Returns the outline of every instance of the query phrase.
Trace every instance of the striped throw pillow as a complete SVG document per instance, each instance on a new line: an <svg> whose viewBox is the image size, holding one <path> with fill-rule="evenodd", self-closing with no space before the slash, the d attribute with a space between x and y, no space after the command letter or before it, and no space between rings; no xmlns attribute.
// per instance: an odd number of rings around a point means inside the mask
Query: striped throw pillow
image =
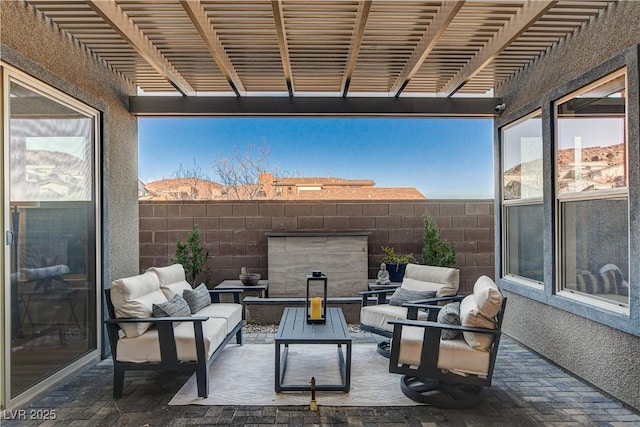
<svg viewBox="0 0 640 427"><path fill-rule="evenodd" d="M211 304L211 300L209 292L205 284L203 283L199 285L199 286L192 290L186 289L183 292L183 297L188 304L192 314L195 314L203 308Z"/></svg>
<svg viewBox="0 0 640 427"><path fill-rule="evenodd" d="M184 298L176 294L172 299L167 302L157 304L153 304L152 309L152 317L187 317L191 316L191 312L189 306Z"/></svg>

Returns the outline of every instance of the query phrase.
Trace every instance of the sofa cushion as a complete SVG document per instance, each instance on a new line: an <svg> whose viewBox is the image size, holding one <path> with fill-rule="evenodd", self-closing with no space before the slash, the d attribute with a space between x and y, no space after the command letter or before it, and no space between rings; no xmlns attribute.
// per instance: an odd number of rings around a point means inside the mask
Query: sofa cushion
<svg viewBox="0 0 640 427"><path fill-rule="evenodd" d="M385 304L379 305L369 305L361 308L360 317L360 323L372 327L391 332L393 331L393 326L387 322L391 320L403 320L407 319L407 308ZM427 320L427 314L423 311L418 311L418 320Z"/></svg>
<svg viewBox="0 0 640 427"><path fill-rule="evenodd" d="M158 332L156 328L152 328L145 333L139 336L131 338L122 338L118 340L117 347L117 353L116 360L123 362L143 363L146 362L160 362L161 360ZM194 329L192 322L182 322L175 325L174 331L178 361L193 361L197 360L197 356L195 344ZM203 323L203 331L206 359L209 359L213 353L227 335L226 328L226 320L218 318L211 318Z"/></svg>
<svg viewBox="0 0 640 427"><path fill-rule="evenodd" d="M153 305L163 303L168 301L160 289L158 277L154 272L146 272L140 275L116 280L111 283L111 299L114 309L116 318L147 318L152 317ZM152 325L146 322L131 324L122 324L120 325L126 336L130 338L138 336L144 333Z"/></svg>
<svg viewBox="0 0 640 427"><path fill-rule="evenodd" d="M211 298L208 289L204 283L203 283L194 289L187 289L183 291L183 297L187 302L191 310L191 313L194 314L210 304L211 304Z"/></svg>
<svg viewBox="0 0 640 427"><path fill-rule="evenodd" d="M393 293L389 300L389 304L397 306L401 306L405 303L410 301L426 299L430 298L434 298L436 294L436 290L422 291L418 291L406 289L402 287L398 287Z"/></svg>
<svg viewBox="0 0 640 427"><path fill-rule="evenodd" d="M439 341L439 345L437 366L439 369L446 370L461 374L471 374L483 376L487 376L490 359L490 353L473 349L464 339L459 338L452 340L444 340ZM402 334L399 354L398 359L398 363L414 366L419 366L421 362L421 357L423 349L423 339L424 329L419 327L409 327L405 326L402 330Z"/></svg>
<svg viewBox="0 0 640 427"><path fill-rule="evenodd" d="M446 304L442 309L439 310L437 318L438 323L446 324L451 325L461 325L460 314L460 302L454 302ZM444 340L451 340L456 338L460 335L460 331L456 330L442 330L441 337Z"/></svg>
<svg viewBox="0 0 640 427"><path fill-rule="evenodd" d="M179 295L176 294L172 299L165 303L153 304L152 309L152 313L153 317L187 317L191 316L191 312L186 300Z"/></svg>
<svg viewBox="0 0 640 427"><path fill-rule="evenodd" d="M436 297L452 296L457 294L459 285L459 270L454 268L440 267L412 264L408 264L405 271L405 275L401 286L410 290L437 290Z"/></svg>
<svg viewBox="0 0 640 427"><path fill-rule="evenodd" d="M198 311L194 316L206 316L212 318L217 318L226 320L226 333L230 332L238 323L242 321L242 305L234 303L212 303Z"/></svg>
<svg viewBox="0 0 640 427"><path fill-rule="evenodd" d="M185 274L183 266L180 264L174 264L166 267L152 267L147 270L155 273L158 277L160 283L160 287L168 300L172 299L174 295L178 294L178 295L182 296L184 289L192 289L192 287L185 279Z"/></svg>

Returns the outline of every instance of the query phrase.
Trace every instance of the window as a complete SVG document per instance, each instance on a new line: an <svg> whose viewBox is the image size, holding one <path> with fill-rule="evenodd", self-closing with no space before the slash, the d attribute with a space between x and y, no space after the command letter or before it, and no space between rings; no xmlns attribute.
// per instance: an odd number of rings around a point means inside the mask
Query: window
<svg viewBox="0 0 640 427"><path fill-rule="evenodd" d="M611 75L575 92L556 102L556 187L558 206L558 223L560 275L559 282L560 290L579 297L587 297L587 301L608 303L628 307L629 248L627 148L626 137L626 70L619 70Z"/></svg>
<svg viewBox="0 0 640 427"><path fill-rule="evenodd" d="M542 129L541 112L538 111L502 129L501 133L502 147L502 189L503 211L503 260L505 260L503 274L535 282L543 282L543 174Z"/></svg>

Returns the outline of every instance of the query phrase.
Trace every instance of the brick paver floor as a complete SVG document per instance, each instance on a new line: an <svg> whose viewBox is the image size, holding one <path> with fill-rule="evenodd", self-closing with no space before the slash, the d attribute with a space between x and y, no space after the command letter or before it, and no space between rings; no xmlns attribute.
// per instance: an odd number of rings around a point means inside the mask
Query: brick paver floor
<svg viewBox="0 0 640 427"><path fill-rule="evenodd" d="M320 407L317 412L310 412L306 406L251 406L251 396L247 396L247 406L167 406L168 402L189 378L188 374L144 372L127 372L124 397L116 400L112 398L112 366L109 360L104 361L78 375L25 408L27 417L41 411L55 411L56 421L16 420L20 412L5 413L0 420L2 426L60 425L71 426L196 426L213 425L236 426L383 426L387 427L404 426L640 426L640 414L546 361L507 337L502 338L492 386L488 391L485 401L477 407L464 410L448 410L425 406L403 407ZM273 343L273 333L249 332L244 335L247 343ZM373 352L375 339L369 334L356 331L353 338L359 342L371 342Z"/></svg>

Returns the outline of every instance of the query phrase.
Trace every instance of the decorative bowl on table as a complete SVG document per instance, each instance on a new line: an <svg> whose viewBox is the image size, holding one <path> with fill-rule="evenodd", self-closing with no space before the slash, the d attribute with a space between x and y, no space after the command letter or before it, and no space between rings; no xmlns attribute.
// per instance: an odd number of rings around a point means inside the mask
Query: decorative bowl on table
<svg viewBox="0 0 640 427"><path fill-rule="evenodd" d="M241 274L240 273L239 278L242 284L246 286L253 286L257 285L261 277L262 276L258 273L248 273L246 274Z"/></svg>

